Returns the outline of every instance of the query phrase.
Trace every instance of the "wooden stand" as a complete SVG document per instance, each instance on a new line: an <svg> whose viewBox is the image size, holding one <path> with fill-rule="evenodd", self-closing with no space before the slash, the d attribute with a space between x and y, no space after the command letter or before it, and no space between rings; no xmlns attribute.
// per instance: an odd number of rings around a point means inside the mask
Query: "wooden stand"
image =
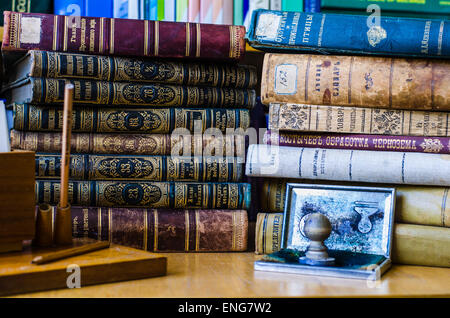
<svg viewBox="0 0 450 318"><path fill-rule="evenodd" d="M54 261L47 264L38 265L31 262L35 256L67 249L67 247L57 247L47 248L27 246L23 252L17 252L0 255L0 296L54 289L74 287L67 285L67 280L71 281L69 276L75 273L75 270L79 270L79 280L81 288L88 285L154 277L166 275L167 269L167 258L163 256L136 249L111 244L110 248L95 251ZM73 247L92 243L96 240L86 239L73 239Z"/></svg>
<svg viewBox="0 0 450 318"><path fill-rule="evenodd" d="M32 240L35 234L35 193L34 189L35 183L35 153L28 151L14 151L8 152L0 153L0 253L12 251L22 250L22 242L25 240Z"/></svg>

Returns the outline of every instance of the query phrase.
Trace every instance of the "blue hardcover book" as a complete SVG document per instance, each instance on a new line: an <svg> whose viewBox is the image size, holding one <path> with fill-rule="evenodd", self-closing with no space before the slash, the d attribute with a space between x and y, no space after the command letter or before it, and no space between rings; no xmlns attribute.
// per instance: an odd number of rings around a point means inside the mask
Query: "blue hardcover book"
<svg viewBox="0 0 450 318"><path fill-rule="evenodd" d="M158 0L149 0L150 4L149 19L152 20L158 20L157 12L158 8Z"/></svg>
<svg viewBox="0 0 450 318"><path fill-rule="evenodd" d="M250 29L247 34L250 45L255 48L268 51L283 50L305 52L363 54L429 57L450 58L450 20L386 17L380 17L378 24L376 19L371 19L370 16L318 13L288 12L273 11L260 9L253 12Z"/></svg>
<svg viewBox="0 0 450 318"><path fill-rule="evenodd" d="M113 1L111 0L102 1L94 0L54 0L54 13L58 15L86 16L93 17L104 17L113 18Z"/></svg>
<svg viewBox="0 0 450 318"><path fill-rule="evenodd" d="M313 13L322 11L320 10L321 4L321 0L304 0L304 12L313 12Z"/></svg>

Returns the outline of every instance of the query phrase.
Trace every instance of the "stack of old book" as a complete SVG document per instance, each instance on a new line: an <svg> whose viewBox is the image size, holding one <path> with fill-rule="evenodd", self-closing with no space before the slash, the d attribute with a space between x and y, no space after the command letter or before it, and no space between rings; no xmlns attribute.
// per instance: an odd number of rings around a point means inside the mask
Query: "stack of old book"
<svg viewBox="0 0 450 318"><path fill-rule="evenodd" d="M393 247L393 259L396 263L450 267L450 124L450 63L442 58L450 57L449 21L393 18L383 17L371 24L365 16L330 14L313 14L260 10L255 13L248 40L256 48L269 51L281 48L305 54L266 54L262 71L261 100L269 109L269 130L265 136L265 144L251 145L248 150L246 173L249 177L290 178L294 182L313 183L324 179L327 183L346 182L397 188L396 219ZM282 228L282 214L261 213L257 219L256 252L264 253L279 250ZM287 179L264 179L261 201L263 212L283 212ZM330 55L341 52L360 54L352 56ZM329 55L317 55L304 53L316 50ZM381 57L362 56L375 53Z"/></svg>
<svg viewBox="0 0 450 318"><path fill-rule="evenodd" d="M243 182L244 136L232 134L238 129L247 130L250 122L250 110L255 102L256 69L236 64L245 52L244 27L84 17L74 18L64 16L5 12L5 33L2 49L5 60L16 61L7 66L8 82L5 86L5 94L14 110L14 128L11 132L12 148L36 151L36 203L56 204L59 199L59 178L61 167L61 144L62 106L65 82L74 84L69 195L72 211L74 237L87 236L152 251L241 251L247 248L247 210L250 204L250 185ZM216 61L184 60L175 58L208 58ZM231 131L231 140L221 135Z"/></svg>

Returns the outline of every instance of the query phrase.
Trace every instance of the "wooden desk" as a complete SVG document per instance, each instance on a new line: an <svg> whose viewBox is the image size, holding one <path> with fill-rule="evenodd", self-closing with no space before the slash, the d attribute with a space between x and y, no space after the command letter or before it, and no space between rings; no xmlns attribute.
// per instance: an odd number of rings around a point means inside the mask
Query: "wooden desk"
<svg viewBox="0 0 450 318"><path fill-rule="evenodd" d="M188 254L180 253L172 254L164 253L168 258L168 276L141 280L84 287L77 289L66 289L15 296L18 297L162 297L166 298L177 297L185 298L190 297L288 297L307 296L311 297L386 296L390 297L401 296L439 296L450 297L450 268L440 268L394 265L383 277L379 283L369 283L365 281L333 278L325 278L253 271L253 262L260 257L252 253L226 253Z"/></svg>

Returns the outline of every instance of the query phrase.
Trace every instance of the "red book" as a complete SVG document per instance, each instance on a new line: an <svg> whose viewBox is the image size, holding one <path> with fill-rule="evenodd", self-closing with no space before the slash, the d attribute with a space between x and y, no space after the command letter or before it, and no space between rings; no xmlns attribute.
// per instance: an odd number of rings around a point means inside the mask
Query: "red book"
<svg viewBox="0 0 450 318"><path fill-rule="evenodd" d="M119 55L148 57L193 58L205 58L227 60L239 60L243 57L245 50L245 28L241 26L215 25L205 24L140 20L91 17L80 17L33 13L23 13L4 11L4 18L5 22L2 47L2 51L23 52L30 50L40 50L107 55Z"/></svg>

